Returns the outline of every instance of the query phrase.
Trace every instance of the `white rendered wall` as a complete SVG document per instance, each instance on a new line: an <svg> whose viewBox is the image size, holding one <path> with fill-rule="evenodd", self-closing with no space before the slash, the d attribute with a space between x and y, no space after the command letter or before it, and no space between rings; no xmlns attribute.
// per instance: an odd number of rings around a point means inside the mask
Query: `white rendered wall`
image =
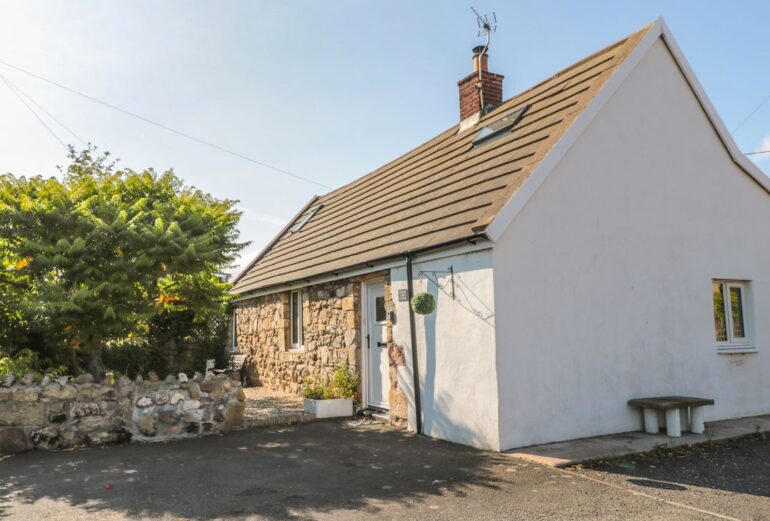
<svg viewBox="0 0 770 521"><path fill-rule="evenodd" d="M770 196L732 162L663 43L659 39L495 244L494 255L501 449L641 429L641 415L625 405L629 398L671 394L692 395L716 399L716 406L706 408L706 421L770 413ZM755 354L718 354L714 336L711 282L715 277L752 280Z"/></svg>
<svg viewBox="0 0 770 521"><path fill-rule="evenodd" d="M499 450L498 401L495 362L495 319L493 311L493 287L491 263L492 258L491 249L448 256L425 261L418 257L413 264L414 292L429 291L437 301L436 312L427 316L416 315L416 330L423 415L423 433L429 436L480 448ZM411 346L408 302L399 302L398 291L407 288L405 267L391 269L391 284L397 319L393 329L394 342L405 347L407 366L399 368L399 386L408 397L410 428L415 429ZM451 265L454 271L455 299L451 299L451 280L447 270ZM427 273L431 278L443 286L443 291L419 271L435 271L441 273Z"/></svg>

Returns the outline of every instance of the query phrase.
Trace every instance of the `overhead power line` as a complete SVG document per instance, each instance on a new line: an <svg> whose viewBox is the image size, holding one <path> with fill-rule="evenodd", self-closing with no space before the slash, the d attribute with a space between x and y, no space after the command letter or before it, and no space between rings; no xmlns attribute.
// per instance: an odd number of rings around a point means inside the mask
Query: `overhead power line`
<svg viewBox="0 0 770 521"><path fill-rule="evenodd" d="M16 91L8 79L4 76L0 74L0 79L5 83L8 88L19 100L33 115L38 121L51 135L54 139L60 143L63 148L67 149L67 145L59 137L52 128L48 126L45 122L25 100L18 91Z"/></svg>
<svg viewBox="0 0 770 521"><path fill-rule="evenodd" d="M331 189L331 187L319 182L293 173L244 155L232 150L186 133L160 123L87 94L4 61L0 60L1 64L50 84L104 106L129 116L201 144L269 169L294 178L300 180L316 185L325 189Z"/></svg>
<svg viewBox="0 0 770 521"><path fill-rule="evenodd" d="M744 155L754 155L770 153L770 150L760 150L762 151L757 151L745 153Z"/></svg>
<svg viewBox="0 0 770 521"><path fill-rule="evenodd" d="M38 108L70 134L83 144L86 146L87 142L67 126L33 98L16 84L7 77L3 77L4 81L11 85L12 87Z"/></svg>
<svg viewBox="0 0 770 521"><path fill-rule="evenodd" d="M749 115L738 125L732 130L733 134L742 127L745 123L749 121L753 115L759 111L766 102L770 100L770 95L768 95L763 101L759 103Z"/></svg>

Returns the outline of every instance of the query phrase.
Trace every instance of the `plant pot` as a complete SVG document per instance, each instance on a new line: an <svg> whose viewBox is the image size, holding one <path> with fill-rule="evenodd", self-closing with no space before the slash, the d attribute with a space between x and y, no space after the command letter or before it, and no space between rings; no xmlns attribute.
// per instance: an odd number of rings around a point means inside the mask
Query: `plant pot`
<svg viewBox="0 0 770 521"><path fill-rule="evenodd" d="M304 411L311 414L316 418L324 418L349 417L353 415L353 399L326 399L318 400L306 398L304 400Z"/></svg>

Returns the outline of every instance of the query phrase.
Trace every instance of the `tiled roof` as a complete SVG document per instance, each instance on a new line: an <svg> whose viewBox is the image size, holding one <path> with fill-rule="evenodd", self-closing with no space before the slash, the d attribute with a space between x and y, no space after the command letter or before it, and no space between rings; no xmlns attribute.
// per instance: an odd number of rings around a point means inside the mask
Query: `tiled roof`
<svg viewBox="0 0 770 521"><path fill-rule="evenodd" d="M235 281L233 293L243 293L335 272L408 252L480 235L502 207L514 194L603 86L648 30L649 26L586 58L522 93L509 99L484 116L474 127L460 133L458 124L394 161L359 179L314 200L305 209L321 204L321 208L298 233L290 233L295 221L302 218L304 210L294 219ZM474 147L473 138L484 125L526 105L530 106L513 130L490 142Z"/></svg>

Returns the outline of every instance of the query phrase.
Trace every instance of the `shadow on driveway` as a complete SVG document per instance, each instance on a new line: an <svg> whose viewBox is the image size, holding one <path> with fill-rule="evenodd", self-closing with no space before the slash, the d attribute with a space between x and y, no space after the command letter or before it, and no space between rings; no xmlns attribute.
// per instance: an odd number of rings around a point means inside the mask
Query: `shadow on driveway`
<svg viewBox="0 0 770 521"><path fill-rule="evenodd" d="M437 495L463 497L468 486L497 488L497 481L488 467L505 457L420 437L379 425L354 426L332 422L318 422L300 427L264 428L180 442L96 448L59 452L32 452L0 461L0 518L10 515L11 503L31 505L37 516L56 514L56 504L63 502L86 513L123 517L178 517L192 519L210 519L216 517L244 517L254 514L270 519L284 519L307 512L329 512L336 509L352 509L376 514L378 500L409 504Z"/></svg>

